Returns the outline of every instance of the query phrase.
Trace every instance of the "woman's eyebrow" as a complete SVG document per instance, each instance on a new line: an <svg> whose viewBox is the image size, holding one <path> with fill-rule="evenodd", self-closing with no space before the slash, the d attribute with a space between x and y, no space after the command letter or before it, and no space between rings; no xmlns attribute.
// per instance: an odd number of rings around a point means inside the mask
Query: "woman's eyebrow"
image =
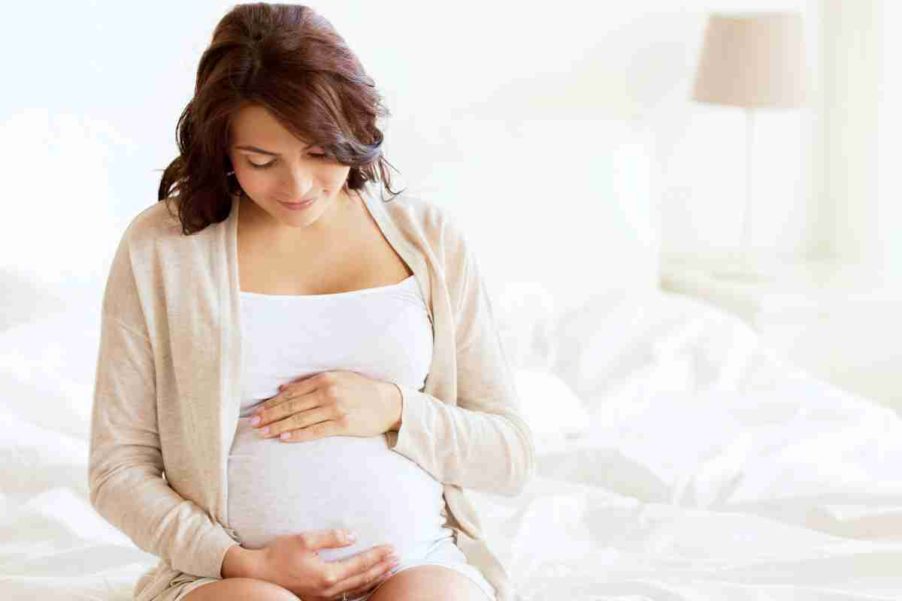
<svg viewBox="0 0 902 601"><path fill-rule="evenodd" d="M258 153L277 157L281 156L277 153L270 151L251 145L236 145L235 148L238 149L247 150ZM315 146L311 144L304 147L305 150L313 146Z"/></svg>

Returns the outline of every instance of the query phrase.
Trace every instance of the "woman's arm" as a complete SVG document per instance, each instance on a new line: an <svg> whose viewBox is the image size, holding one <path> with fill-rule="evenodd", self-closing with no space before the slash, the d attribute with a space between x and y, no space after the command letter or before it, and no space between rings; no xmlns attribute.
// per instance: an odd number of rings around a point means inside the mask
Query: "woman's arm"
<svg viewBox="0 0 902 601"><path fill-rule="evenodd" d="M261 567L263 560L262 555L263 551L256 549L246 549L236 543L231 547L227 551L222 562L221 574L222 578L249 577L261 579L260 575L262 572Z"/></svg>
<svg viewBox="0 0 902 601"><path fill-rule="evenodd" d="M133 273L127 230L115 254L104 294L99 351L96 371L91 423L88 477L91 504L103 518L122 531L141 549L163 558L174 568L190 574L219 578L223 559L227 550L237 542L198 505L175 492L162 477L163 465L157 422L154 359Z"/></svg>
<svg viewBox="0 0 902 601"><path fill-rule="evenodd" d="M415 461L440 482L512 496L520 493L534 474L534 444L531 431L519 412L519 403L512 373L499 336L488 293L474 257L457 225L443 217L443 234L445 273L454 312L457 371L457 406L450 405L428 394L403 385L397 385L402 394L402 408L399 432L386 434L389 447Z"/></svg>

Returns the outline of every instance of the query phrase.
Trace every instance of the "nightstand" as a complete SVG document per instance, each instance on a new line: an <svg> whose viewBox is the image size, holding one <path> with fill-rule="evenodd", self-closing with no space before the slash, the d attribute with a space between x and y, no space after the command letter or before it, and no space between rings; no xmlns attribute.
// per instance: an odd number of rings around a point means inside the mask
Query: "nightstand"
<svg viewBox="0 0 902 601"><path fill-rule="evenodd" d="M663 259L660 282L662 290L693 296L706 301L743 319L760 334L764 343L779 351L792 362L812 374L853 393L871 398L902 413L902 286L896 281L861 266L828 261L785 262L774 267L773 275L761 281L745 281L717 275L718 264L697 260Z"/></svg>

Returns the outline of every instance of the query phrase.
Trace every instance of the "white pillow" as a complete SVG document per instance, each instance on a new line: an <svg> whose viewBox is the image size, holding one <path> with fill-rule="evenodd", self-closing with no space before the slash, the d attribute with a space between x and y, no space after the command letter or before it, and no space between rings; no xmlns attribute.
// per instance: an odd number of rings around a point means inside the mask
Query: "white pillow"
<svg viewBox="0 0 902 601"><path fill-rule="evenodd" d="M757 356L768 351L756 332L738 317L700 300L660 291L645 293L631 291L593 296L580 308L562 314L556 323L553 347L557 350L552 371L560 375L584 401L589 412L594 414L602 402L628 385L637 386L646 392L671 390L677 392L712 388L736 390L740 387L744 376Z"/></svg>
<svg viewBox="0 0 902 601"><path fill-rule="evenodd" d="M555 311L555 304L552 295L544 286L537 282L513 282L503 284L495 294L491 282L486 284L489 289L494 314L505 351L513 367L550 370L554 355L552 346Z"/></svg>
<svg viewBox="0 0 902 601"><path fill-rule="evenodd" d="M581 401L564 381L550 372L526 369L514 369L516 385L521 403L521 411L536 438L536 442L540 445L583 435L588 431L589 417L584 409Z"/></svg>
<svg viewBox="0 0 902 601"><path fill-rule="evenodd" d="M636 347L635 337L640 303L638 296L621 291L590 296L582 306L564 313L557 318L554 331L556 353L553 371L561 376L573 390L584 398L598 396L609 383L611 376L621 371L623 363L630 363L627 354L644 351Z"/></svg>

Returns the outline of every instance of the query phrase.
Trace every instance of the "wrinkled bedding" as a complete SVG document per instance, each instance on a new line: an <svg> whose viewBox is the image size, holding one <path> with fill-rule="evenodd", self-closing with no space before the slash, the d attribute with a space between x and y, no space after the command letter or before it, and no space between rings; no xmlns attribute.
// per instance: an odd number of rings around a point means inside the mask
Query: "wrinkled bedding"
<svg viewBox="0 0 902 601"><path fill-rule="evenodd" d="M490 542L509 569L523 599L695 601L721 599L737 601L902 599L902 419L892 410L815 379L767 349L743 323L708 306L662 293L604 300L554 322L554 355L543 365L516 366L525 413L536 425L538 474L521 496L510 498L471 491ZM72 306L0 333L0 599L129 599L134 581L157 561L97 515L88 501L86 478L89 418L99 326L96 306Z"/></svg>

